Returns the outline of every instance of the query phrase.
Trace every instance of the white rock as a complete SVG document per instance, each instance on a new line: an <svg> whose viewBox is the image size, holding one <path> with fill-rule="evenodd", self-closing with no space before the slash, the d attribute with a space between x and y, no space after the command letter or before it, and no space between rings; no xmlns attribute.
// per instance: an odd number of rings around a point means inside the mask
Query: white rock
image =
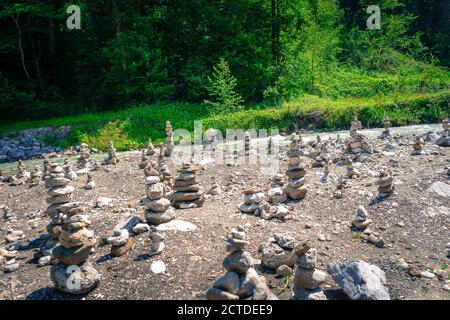
<svg viewBox="0 0 450 320"><path fill-rule="evenodd" d="M156 225L156 229L159 231L177 231L186 232L193 231L197 229L197 226L189 222L184 221L180 220L171 220L170 222L164 223L157 226Z"/></svg>
<svg viewBox="0 0 450 320"><path fill-rule="evenodd" d="M151 271L156 274L164 273L166 271L166 267L163 261L155 261L157 262L153 262L150 268Z"/></svg>

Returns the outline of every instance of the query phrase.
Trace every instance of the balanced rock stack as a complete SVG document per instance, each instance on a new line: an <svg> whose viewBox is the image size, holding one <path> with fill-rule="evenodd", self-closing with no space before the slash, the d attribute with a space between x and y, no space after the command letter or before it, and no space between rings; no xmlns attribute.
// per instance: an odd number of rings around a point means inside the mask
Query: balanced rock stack
<svg viewBox="0 0 450 320"><path fill-rule="evenodd" d="M46 176L47 177L51 162L50 161L47 155L44 155L43 162L43 179L45 180Z"/></svg>
<svg viewBox="0 0 450 320"><path fill-rule="evenodd" d="M285 192L291 199L296 200L304 199L307 193L307 189L304 185L306 180L305 177L306 173L305 168L301 161L300 157L301 153L299 149L298 139L296 135L292 133L291 140L287 154L288 158L288 168L286 174L288 177L288 184L285 188Z"/></svg>
<svg viewBox="0 0 450 320"><path fill-rule="evenodd" d="M323 167L328 163L331 161L332 157L328 147L328 143L327 142L323 142L320 147L320 151L319 155L315 158L315 160L312 164L313 167Z"/></svg>
<svg viewBox="0 0 450 320"><path fill-rule="evenodd" d="M168 222L175 218L175 214L174 210L171 206L170 201L166 198L165 185L161 181L159 176L159 172L155 169L152 162L148 162L144 170L145 179L146 187L146 196L143 200L143 204L146 208L145 213L145 217L148 222L155 225Z"/></svg>
<svg viewBox="0 0 450 320"><path fill-rule="evenodd" d="M135 243L135 238L131 237L128 230L118 225L113 230L113 235L106 240L111 246L111 255L117 257L122 256L132 248Z"/></svg>
<svg viewBox="0 0 450 320"><path fill-rule="evenodd" d="M95 188L96 186L96 184L94 180L92 175L89 173L88 172L87 179L84 189L85 188L87 190L91 190Z"/></svg>
<svg viewBox="0 0 450 320"><path fill-rule="evenodd" d="M355 228L363 230L367 228L372 222L372 220L370 219L368 219L368 215L364 207L363 206L359 206L353 219L352 224Z"/></svg>
<svg viewBox="0 0 450 320"><path fill-rule="evenodd" d="M266 280L263 276L259 276L253 267L254 261L250 254L244 250L249 243L246 239L245 230L241 227L231 229L231 236L228 238L226 248L229 253L222 263L226 271L224 275L216 280L211 288L206 293L206 299L211 300L237 300L241 299L250 300L261 300L274 299L274 295L270 291L266 284Z"/></svg>
<svg viewBox="0 0 450 320"><path fill-rule="evenodd" d="M272 179L271 187L270 188L267 192L267 194L266 198L269 203L275 205L281 204L285 202L286 202L287 198L284 192L283 188L285 183L284 176L281 174L276 174Z"/></svg>
<svg viewBox="0 0 450 320"><path fill-rule="evenodd" d="M194 164L183 164L181 168L177 172L179 173L175 179L174 188L174 192L171 196L172 201L172 205L176 208L182 209L200 207L203 205L204 201L203 195L204 191L200 186L196 178L197 173L198 169Z"/></svg>
<svg viewBox="0 0 450 320"><path fill-rule="evenodd" d="M263 210L262 206L262 202L265 201L265 197L264 193L258 190L254 189L247 189L243 191L242 190L243 201L238 207L241 212L250 214L254 214L255 216L259 216Z"/></svg>
<svg viewBox="0 0 450 320"><path fill-rule="evenodd" d="M312 248L310 250L308 245L303 245L305 246L296 248L297 261L296 262L297 268L295 274L292 300L325 300L327 299L320 287L322 285L326 282L328 275L326 272L316 269L317 261L317 250Z"/></svg>
<svg viewBox="0 0 450 320"><path fill-rule="evenodd" d="M165 156L170 157L172 153L175 146L173 139L173 130L170 121L167 121L166 124L165 129L167 137L166 140L164 150L164 154Z"/></svg>
<svg viewBox="0 0 450 320"><path fill-rule="evenodd" d="M165 187L166 194L169 194L172 190L172 182L173 178L168 167L165 162L164 153L163 155L163 150L161 147L160 152L160 154L158 158L158 164L156 168L157 170L160 174L160 178L163 183L164 183Z"/></svg>
<svg viewBox="0 0 450 320"><path fill-rule="evenodd" d="M149 139L146 152L145 153L146 156L152 156L156 154L156 151L152 142L151 138L149 138Z"/></svg>
<svg viewBox="0 0 450 320"><path fill-rule="evenodd" d="M347 177L351 179L360 177L360 174L358 170L353 167L353 160L349 157L346 158L346 163Z"/></svg>
<svg viewBox="0 0 450 320"><path fill-rule="evenodd" d="M449 133L450 129L450 123L448 118L447 118L442 121L442 123L443 131L442 136L438 138L436 142L437 144L438 145L444 147L450 147L450 137Z"/></svg>
<svg viewBox="0 0 450 320"><path fill-rule="evenodd" d="M26 171L26 168L22 160L19 160L18 163L17 169L17 173L13 180L13 185L20 185L24 183L30 179L31 175L30 173Z"/></svg>
<svg viewBox="0 0 450 320"><path fill-rule="evenodd" d="M251 135L246 132L244 136L244 150L245 156L249 156L250 152L251 142Z"/></svg>
<svg viewBox="0 0 450 320"><path fill-rule="evenodd" d="M347 150L349 153L355 154L359 154L363 152L365 152L371 154L373 153L373 149L371 145L368 143L367 138L359 131L362 129L362 125L360 121L355 117L351 124L350 130L350 141L348 145Z"/></svg>
<svg viewBox="0 0 450 320"><path fill-rule="evenodd" d="M88 215L85 215L85 209L79 202L72 202L72 195L74 188L68 185L71 180L64 178L63 168L56 164L52 164L49 170L51 176L45 180L46 187L49 188L47 202L50 205L45 212L52 218L52 222L47 228L51 236L58 239L59 244L54 247L51 251L53 258L57 259L59 263L53 266L51 270L51 278L54 283L56 288L64 292L75 294L82 294L91 290L98 284L100 277L98 273L87 260L95 244L95 240L94 233L86 228L90 223Z"/></svg>
<svg viewBox="0 0 450 320"><path fill-rule="evenodd" d="M391 195L394 191L393 181L393 177L391 176L387 170L382 169L379 175L379 179L375 182L378 187L379 196L381 197Z"/></svg>
<svg viewBox="0 0 450 320"><path fill-rule="evenodd" d="M70 180L76 180L78 177L77 173L73 170L71 164L70 164L68 159L66 158L65 162L64 162L65 164L63 168L65 172L65 177Z"/></svg>
<svg viewBox="0 0 450 320"><path fill-rule="evenodd" d="M145 150L142 150L141 156L141 160L139 164L139 168L142 169L144 169L149 161L151 160L147 159L146 152Z"/></svg>
<svg viewBox="0 0 450 320"><path fill-rule="evenodd" d="M424 147L425 143L423 139L419 136L417 136L414 141L413 146L413 150L412 155L422 155L426 154L424 150Z"/></svg>
<svg viewBox="0 0 450 320"><path fill-rule="evenodd" d="M118 160L116 152L116 148L114 148L113 143L110 139L107 143L108 149L108 158L105 160L105 164L110 165L116 165L118 162Z"/></svg>
<svg viewBox="0 0 450 320"><path fill-rule="evenodd" d="M378 138L381 139L385 139L391 136L391 131L390 133L391 124L390 120L387 115L385 115L383 119L383 125L384 129L381 134L380 134Z"/></svg>
<svg viewBox="0 0 450 320"><path fill-rule="evenodd" d="M152 226L150 228L149 243L150 241L150 250L149 255L152 256L161 254L165 247L164 241L165 239L164 235L163 235L157 231L156 227Z"/></svg>
<svg viewBox="0 0 450 320"><path fill-rule="evenodd" d="M41 170L40 166L35 166L30 178L31 180L31 186L38 186L41 181L43 176L43 172Z"/></svg>
<svg viewBox="0 0 450 320"><path fill-rule="evenodd" d="M80 146L80 155L78 159L78 165L79 169L89 169L90 167L90 152L89 147L87 144L83 143Z"/></svg>

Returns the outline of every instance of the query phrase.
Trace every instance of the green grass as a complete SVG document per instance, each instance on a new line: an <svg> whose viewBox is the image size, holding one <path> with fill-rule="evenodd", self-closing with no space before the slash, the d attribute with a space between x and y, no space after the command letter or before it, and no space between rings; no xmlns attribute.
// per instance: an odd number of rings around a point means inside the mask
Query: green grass
<svg viewBox="0 0 450 320"><path fill-rule="evenodd" d="M203 131L213 127L225 133L226 128L255 129L267 129L276 128L283 132L287 132L300 128L315 130L324 130L347 129L356 113L365 127L380 127L385 113L390 117L394 126L413 124L437 122L450 115L450 94L447 90L442 92L422 94L396 94L371 98L344 98L335 100L310 96L284 103L279 107L252 106L236 112L219 115L210 115L204 105L179 103L160 105L147 105L134 107L114 112L109 112L33 121L25 121L13 123L0 123L0 132L14 132L24 129L44 127L71 126L70 134L62 141L53 140L58 146L66 147L84 142L95 148L106 149L106 140L113 140L118 151L144 147L150 136L156 144L163 143L165 136L165 121L170 120L174 129L183 128L193 132L194 121L202 121ZM50 136L46 141L52 141Z"/></svg>

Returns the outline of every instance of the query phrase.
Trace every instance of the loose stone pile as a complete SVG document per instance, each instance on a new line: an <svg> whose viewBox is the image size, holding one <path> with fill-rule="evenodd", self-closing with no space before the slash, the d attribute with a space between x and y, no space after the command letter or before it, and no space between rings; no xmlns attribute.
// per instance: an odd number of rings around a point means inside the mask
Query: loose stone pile
<svg viewBox="0 0 450 320"><path fill-rule="evenodd" d="M170 157L172 153L175 146L173 139L173 130L170 121L167 121L166 124L165 129L167 137L166 140L164 150L164 154L165 156Z"/></svg>
<svg viewBox="0 0 450 320"><path fill-rule="evenodd" d="M447 118L442 121L442 123L443 131L442 136L438 138L436 142L437 144L438 145L444 147L450 147L450 137L449 133L450 129L450 123L448 118Z"/></svg>
<svg viewBox="0 0 450 320"><path fill-rule="evenodd" d="M152 156L156 154L156 151L152 142L151 138L149 138L149 139L146 152L145 155L148 156Z"/></svg>
<svg viewBox="0 0 450 320"><path fill-rule="evenodd" d="M294 249L298 243L295 238L288 234L275 233L272 239L267 243L260 246L258 251L261 253L261 261L262 265L269 269L273 270L277 270L277 275L280 269L286 270L286 267L291 268L294 266L296 260L296 256L294 252ZM290 269L291 274L293 269Z"/></svg>
<svg viewBox="0 0 450 320"><path fill-rule="evenodd" d="M307 189L304 185L306 172L305 167L301 162L300 157L301 153L299 149L298 138L295 133L291 135L291 140L287 154L289 163L288 164L288 168L286 174L288 177L288 184L285 188L285 192L291 199L298 200L305 198L307 193Z"/></svg>
<svg viewBox="0 0 450 320"><path fill-rule="evenodd" d="M320 270L316 269L317 259L317 250L312 248L310 250L308 245L304 245L304 246L296 248L297 261L296 262L297 268L295 274L292 300L326 300L326 296L321 289L320 286L324 284L328 278L328 274Z"/></svg>
<svg viewBox="0 0 450 320"><path fill-rule="evenodd" d="M367 138L359 131L362 129L362 125L360 121L356 118L351 122L350 133L350 139L349 143L347 147L347 152L351 154L354 159L358 159L358 155L364 152L371 154L373 153L373 149L367 140Z"/></svg>
<svg viewBox="0 0 450 320"><path fill-rule="evenodd" d="M378 187L379 196L382 197L390 195L394 192L393 179L393 178L386 169L382 169L379 175L379 179L375 182Z"/></svg>
<svg viewBox="0 0 450 320"><path fill-rule="evenodd" d="M112 140L107 142L108 150L108 157L105 161L105 164L110 165L116 165L118 162L118 160L116 152L116 148L114 148Z"/></svg>
<svg viewBox="0 0 450 320"><path fill-rule="evenodd" d="M86 228L90 225L89 216L85 214L85 209L79 202L72 202L72 195L74 188L68 185L70 181L64 177L63 168L56 164L52 164L49 170L51 176L45 180L45 185L49 189L47 201L49 205L45 213L52 218L52 222L47 228L51 236L59 242L51 251L53 258L57 259L59 263L52 266L51 273L51 278L54 283L56 288L64 292L75 294L82 294L92 290L98 283L100 279L100 275L92 266L88 260L89 255L95 244L95 240L94 233Z"/></svg>
<svg viewBox="0 0 450 320"><path fill-rule="evenodd" d="M352 224L355 228L364 230L365 229L372 223L372 219L368 219L368 215L364 207L363 206L359 206L353 219Z"/></svg>
<svg viewBox="0 0 450 320"><path fill-rule="evenodd" d="M243 227L239 227L231 229L231 235L228 239L226 248L229 253L223 262L223 266L227 272L221 277L216 280L211 288L206 293L206 299L211 300L237 300L241 299L252 300L263 300L274 299L274 295L270 291L266 284L266 280L263 276L259 276L253 267L254 261L248 252L245 251L245 247L249 244L246 240L246 235Z"/></svg>
<svg viewBox="0 0 450 320"><path fill-rule="evenodd" d="M175 214L174 210L171 206L170 202L165 196L165 185L161 181L159 176L159 172L156 170L150 161L144 169L146 187L145 191L147 196L143 200L143 204L146 208L145 213L145 217L148 222L156 225L168 222L175 218Z"/></svg>
<svg viewBox="0 0 450 320"><path fill-rule="evenodd" d="M391 124L390 120L387 115L385 115L383 119L383 125L384 129L380 135L377 137L380 139L385 139L391 136L391 131L390 133Z"/></svg>
<svg viewBox="0 0 450 320"><path fill-rule="evenodd" d="M356 169L353 166L353 160L349 157L346 158L346 163L347 177L351 179L360 177L360 172Z"/></svg>
<svg viewBox="0 0 450 320"><path fill-rule="evenodd" d="M78 165L79 169L89 169L90 167L90 152L89 147L87 144L83 143L80 146L80 155L78 159Z"/></svg>
<svg viewBox="0 0 450 320"><path fill-rule="evenodd" d="M243 201L244 202L240 203L238 207L241 212L250 214L254 214L255 216L259 216L263 210L262 206L262 202L265 201L265 197L264 193L259 190L253 189L247 189L243 191L242 190Z"/></svg>
<svg viewBox="0 0 450 320"><path fill-rule="evenodd" d="M178 174L175 179L174 188L174 192L171 196L172 201L172 205L176 208L182 209L191 208L201 207L204 202L204 196L203 198L204 190L200 186L196 178L198 169L194 164L183 164L181 168L177 170Z"/></svg>
<svg viewBox="0 0 450 320"><path fill-rule="evenodd" d="M422 155L426 154L424 150L425 143L423 139L419 136L417 136L414 141L413 148L413 149L412 155Z"/></svg>

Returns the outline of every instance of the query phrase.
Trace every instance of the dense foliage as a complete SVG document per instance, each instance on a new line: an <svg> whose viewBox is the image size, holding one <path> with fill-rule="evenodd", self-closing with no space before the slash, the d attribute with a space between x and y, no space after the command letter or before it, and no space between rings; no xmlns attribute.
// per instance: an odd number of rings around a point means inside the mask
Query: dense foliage
<svg viewBox="0 0 450 320"><path fill-rule="evenodd" d="M76 0L0 0L0 112L2 121L43 118L122 109L133 104L165 103L178 101L200 103L206 100L222 111L231 111L241 104L241 96L246 104L265 103L274 106L310 95L328 99L340 99L348 97L377 97L394 93L422 93L448 90L449 76L449 20L450 2L446 0L177 0ZM73 3L81 7L81 30L70 30L66 27L67 7ZM369 5L379 5L381 9L381 29L368 31L366 24L369 14L365 11Z"/></svg>

